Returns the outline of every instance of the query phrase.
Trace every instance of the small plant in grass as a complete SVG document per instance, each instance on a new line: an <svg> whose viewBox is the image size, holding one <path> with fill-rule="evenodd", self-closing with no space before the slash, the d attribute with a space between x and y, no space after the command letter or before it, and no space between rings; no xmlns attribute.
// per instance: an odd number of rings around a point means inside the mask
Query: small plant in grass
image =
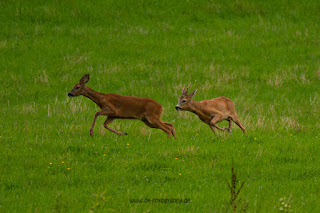
<svg viewBox="0 0 320 213"><path fill-rule="evenodd" d="M245 181L243 181L238 189L237 190L237 186L239 181L237 178L237 175L234 168L234 163L232 163L231 174L231 183L230 183L227 181L226 181L230 190L230 204L233 211L234 212L240 211L245 212L247 208L249 203L248 202L244 203L242 202L242 198L239 197L239 195L245 183Z"/></svg>
<svg viewBox="0 0 320 213"><path fill-rule="evenodd" d="M67 212L68 208L69 210L69 205L67 201L67 197L63 194L59 193L56 198L54 203L52 207L52 212Z"/></svg>
<svg viewBox="0 0 320 213"><path fill-rule="evenodd" d="M102 211L112 212L116 212L116 210L108 208L109 209L105 209L108 207L106 207L107 201L111 198L104 195L106 195L106 191L101 191L99 188L99 192L97 194L93 194L91 195L93 198L92 205L89 211L90 213Z"/></svg>
<svg viewBox="0 0 320 213"><path fill-rule="evenodd" d="M292 211L291 206L291 196L288 198L284 197L279 199L279 211L282 212L290 212Z"/></svg>

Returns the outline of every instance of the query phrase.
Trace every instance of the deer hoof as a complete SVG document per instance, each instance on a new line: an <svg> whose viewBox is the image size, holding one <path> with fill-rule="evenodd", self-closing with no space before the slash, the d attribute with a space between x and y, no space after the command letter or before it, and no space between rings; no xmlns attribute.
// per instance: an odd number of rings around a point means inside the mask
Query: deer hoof
<svg viewBox="0 0 320 213"><path fill-rule="evenodd" d="M90 136L93 136L93 130L90 130Z"/></svg>

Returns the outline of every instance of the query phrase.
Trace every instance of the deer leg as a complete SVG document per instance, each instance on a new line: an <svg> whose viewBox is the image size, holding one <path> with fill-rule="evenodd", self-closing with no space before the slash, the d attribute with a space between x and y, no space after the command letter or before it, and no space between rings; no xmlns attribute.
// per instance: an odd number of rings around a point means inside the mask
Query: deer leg
<svg viewBox="0 0 320 213"><path fill-rule="evenodd" d="M215 126L214 126L210 124L209 125L209 126L213 132L213 133L217 135L218 134Z"/></svg>
<svg viewBox="0 0 320 213"><path fill-rule="evenodd" d="M168 137L169 139L171 135L171 132L168 126L166 125L160 120L148 119L150 120L146 119L142 121L148 126L152 128L158 128L162 130L167 133Z"/></svg>
<svg viewBox="0 0 320 213"><path fill-rule="evenodd" d="M145 124L146 125L151 128L157 128L157 126L156 125L152 125L149 121L145 119L146 120L142 120Z"/></svg>
<svg viewBox="0 0 320 213"><path fill-rule="evenodd" d="M97 117L101 115L105 115L107 116L114 115L114 113L109 111L98 111L100 112L96 112L94 116L94 119L92 125L90 129L90 135L93 136L93 128L95 124Z"/></svg>
<svg viewBox="0 0 320 213"><path fill-rule="evenodd" d="M216 128L222 131L224 131L227 129L223 128L222 128L216 125L216 123L217 123L223 120L221 115L217 114L217 116L216 114L210 122L209 125L212 130L216 135L217 133Z"/></svg>
<svg viewBox="0 0 320 213"><path fill-rule="evenodd" d="M229 127L228 128L224 128L224 131L227 131L228 129L228 133L231 133L231 128L232 120L231 119L227 120L229 121Z"/></svg>
<svg viewBox="0 0 320 213"><path fill-rule="evenodd" d="M222 131L226 131L228 129L226 128L222 128L218 126L215 124L215 127L220 130Z"/></svg>
<svg viewBox="0 0 320 213"><path fill-rule="evenodd" d="M228 132L231 133L231 129L232 121L233 120L229 119L229 123Z"/></svg>
<svg viewBox="0 0 320 213"><path fill-rule="evenodd" d="M116 119L115 117L111 117L109 116L106 120L104 124L104 127L109 130L119 135L126 135L128 134L124 132L120 132L109 127L108 124L109 124L115 119Z"/></svg>
<svg viewBox="0 0 320 213"><path fill-rule="evenodd" d="M233 116L232 119L241 129L246 135L247 133L244 126L242 125L238 117L237 116Z"/></svg>
<svg viewBox="0 0 320 213"><path fill-rule="evenodd" d="M174 138L176 139L176 134L174 126L170 123L166 122L162 122L166 125L170 127L169 128Z"/></svg>

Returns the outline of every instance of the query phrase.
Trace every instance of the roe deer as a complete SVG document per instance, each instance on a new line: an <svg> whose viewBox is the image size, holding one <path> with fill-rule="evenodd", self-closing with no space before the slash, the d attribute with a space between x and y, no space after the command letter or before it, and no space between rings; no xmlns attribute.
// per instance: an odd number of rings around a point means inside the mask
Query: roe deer
<svg viewBox="0 0 320 213"><path fill-rule="evenodd" d="M214 133L217 134L216 128L222 131L228 130L229 133L231 133L231 127L232 121L236 123L242 130L246 135L246 131L244 127L241 123L236 113L233 101L231 99L224 97L220 97L209 100L204 100L199 102L192 100L197 90L197 89L188 95L187 93L190 86L190 84L185 91L184 87L182 90L182 94L175 108L178 112L180 110L185 111L189 111L194 113L198 115L198 116L204 123L208 124ZM229 128L222 128L217 126L216 123L224 120L229 120Z"/></svg>
<svg viewBox="0 0 320 213"><path fill-rule="evenodd" d="M109 130L119 135L125 135L125 132L120 132L109 127L108 125L115 119L138 119L144 122L148 126L152 128L157 128L163 130L170 137L171 133L175 139L176 135L174 127L171 123L163 122L160 119L163 109L162 105L150 98L129 96L125 96L117 94L111 93L100 93L93 90L86 86L86 84L89 80L89 74L85 74L80 80L67 95L71 97L82 95L89 98L97 104L102 110L95 113L93 122L90 131L90 135L93 136L93 128L95 124L97 117L101 115L108 116L104 123L104 127Z"/></svg>

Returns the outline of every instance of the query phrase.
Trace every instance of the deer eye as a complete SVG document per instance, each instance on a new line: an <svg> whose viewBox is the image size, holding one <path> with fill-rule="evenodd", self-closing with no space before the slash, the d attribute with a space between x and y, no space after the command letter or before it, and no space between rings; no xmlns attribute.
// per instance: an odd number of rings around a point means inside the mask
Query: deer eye
<svg viewBox="0 0 320 213"><path fill-rule="evenodd" d="M188 101L184 100L183 99L182 103L186 103Z"/></svg>
<svg viewBox="0 0 320 213"><path fill-rule="evenodd" d="M75 90L77 90L81 87L76 87Z"/></svg>

